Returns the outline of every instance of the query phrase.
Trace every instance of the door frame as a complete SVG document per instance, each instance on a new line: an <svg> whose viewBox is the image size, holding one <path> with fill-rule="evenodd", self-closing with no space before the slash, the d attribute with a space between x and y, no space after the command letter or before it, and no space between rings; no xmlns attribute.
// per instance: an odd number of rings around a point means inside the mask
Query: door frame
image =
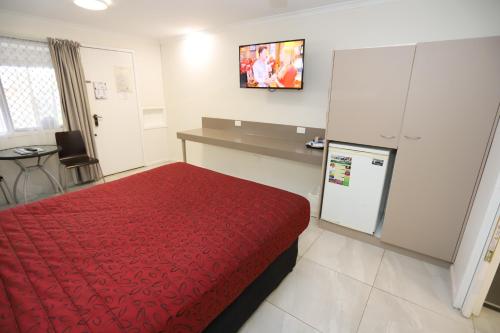
<svg viewBox="0 0 500 333"><path fill-rule="evenodd" d="M137 110L140 129L141 144L142 158L142 166L146 165L145 164L144 147L144 133L143 114L142 109L140 105L139 98L139 88L137 82L137 77L135 59L135 50L117 48L105 47L95 45L87 44L80 44L80 47L84 48L101 50L128 53L132 56L132 70L134 78L134 82L136 99L136 106ZM93 126L91 126L91 127L93 131ZM98 150L96 154L99 154Z"/></svg>
<svg viewBox="0 0 500 333"><path fill-rule="evenodd" d="M494 195L497 198L496 203L497 207L495 215L492 222L492 227L488 236L488 240L485 244L482 252L480 261L476 269L469 289L464 301L462 308L462 314L468 317L471 315L479 315L487 296L489 290L491 286L496 273L500 265L500 248L498 245L490 263L484 259L488 250L489 245L497 228L500 228L500 179L499 181Z"/></svg>
<svg viewBox="0 0 500 333"><path fill-rule="evenodd" d="M493 132L493 138L475 200L470 211L469 219L465 228L455 262L450 269L450 273L452 284L453 306L461 311L464 316L479 315L496 272L500 263L500 246L498 246L490 263L484 259L500 218L500 171L500 134L500 125ZM474 217L474 221L470 220L475 211L482 213Z"/></svg>

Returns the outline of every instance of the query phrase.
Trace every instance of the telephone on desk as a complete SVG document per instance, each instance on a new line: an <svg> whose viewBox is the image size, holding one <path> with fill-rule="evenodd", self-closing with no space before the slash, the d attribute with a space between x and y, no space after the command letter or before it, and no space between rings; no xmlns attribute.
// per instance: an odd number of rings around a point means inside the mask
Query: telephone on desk
<svg viewBox="0 0 500 333"><path fill-rule="evenodd" d="M319 149L324 149L325 140L323 138L315 137L314 140L312 140L306 143L306 146L310 148Z"/></svg>

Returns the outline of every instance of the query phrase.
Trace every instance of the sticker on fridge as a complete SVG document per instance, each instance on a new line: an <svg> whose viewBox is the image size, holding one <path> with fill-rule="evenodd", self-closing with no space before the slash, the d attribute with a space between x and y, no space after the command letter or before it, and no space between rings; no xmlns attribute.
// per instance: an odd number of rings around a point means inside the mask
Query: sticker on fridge
<svg viewBox="0 0 500 333"><path fill-rule="evenodd" d="M351 171L352 157L350 157L339 155L331 155L330 160L329 178L329 182L335 184L348 187L349 186Z"/></svg>

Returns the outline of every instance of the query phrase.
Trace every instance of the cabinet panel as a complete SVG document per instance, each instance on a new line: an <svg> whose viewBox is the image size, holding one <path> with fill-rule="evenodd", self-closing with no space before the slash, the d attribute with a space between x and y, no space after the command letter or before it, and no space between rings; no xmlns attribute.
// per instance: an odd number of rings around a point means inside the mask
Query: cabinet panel
<svg viewBox="0 0 500 333"><path fill-rule="evenodd" d="M333 77L330 109L328 123L328 139L339 141L392 148L397 147L401 124L409 82L415 47L413 44L406 46L401 46L335 51L334 56Z"/></svg>
<svg viewBox="0 0 500 333"><path fill-rule="evenodd" d="M426 43L417 45L408 98L382 234L383 241L451 262L457 244L495 119L500 101L500 37Z"/></svg>

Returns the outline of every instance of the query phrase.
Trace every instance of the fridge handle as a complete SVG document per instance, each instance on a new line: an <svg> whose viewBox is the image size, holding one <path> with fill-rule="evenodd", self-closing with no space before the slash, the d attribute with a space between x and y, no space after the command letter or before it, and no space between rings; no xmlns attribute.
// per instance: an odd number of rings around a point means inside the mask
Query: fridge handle
<svg viewBox="0 0 500 333"><path fill-rule="evenodd" d="M405 138L409 140L416 140L414 141L419 140L422 138L419 136L410 136L404 135L404 139Z"/></svg>

